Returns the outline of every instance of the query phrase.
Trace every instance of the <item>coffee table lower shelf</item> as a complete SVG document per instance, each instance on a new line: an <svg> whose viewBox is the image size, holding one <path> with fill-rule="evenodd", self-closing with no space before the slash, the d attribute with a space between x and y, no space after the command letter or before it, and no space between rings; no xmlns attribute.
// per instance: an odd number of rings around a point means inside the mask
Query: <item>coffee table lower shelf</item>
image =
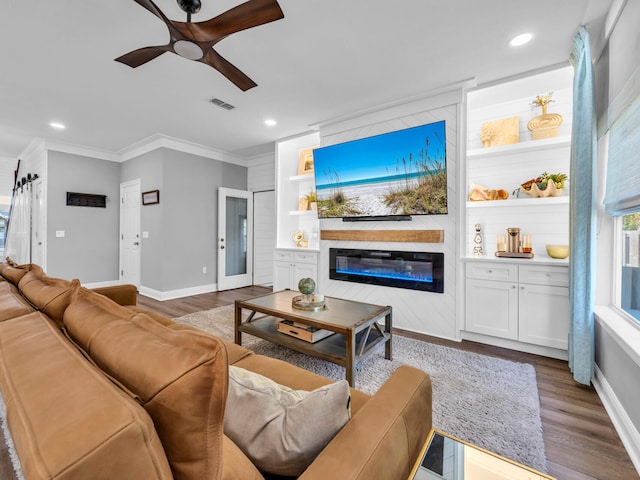
<svg viewBox="0 0 640 480"><path fill-rule="evenodd" d="M286 347L296 351L316 357L344 367L348 366L346 351L346 336L337 333L313 343L307 342L301 339L289 336L278 331L278 323L282 320L272 316L266 316L258 319L254 319L249 323L243 323L239 326L238 330ZM362 353L355 355L354 365L369 357L373 352L376 346L388 340L391 336L386 333L382 335L376 330L372 328L363 349ZM356 334L356 346L358 346L365 331Z"/></svg>

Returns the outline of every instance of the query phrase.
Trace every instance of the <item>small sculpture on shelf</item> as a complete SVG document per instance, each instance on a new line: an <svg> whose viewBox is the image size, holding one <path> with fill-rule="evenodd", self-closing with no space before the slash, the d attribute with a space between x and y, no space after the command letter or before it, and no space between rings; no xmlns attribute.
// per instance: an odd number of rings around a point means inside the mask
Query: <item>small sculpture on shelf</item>
<svg viewBox="0 0 640 480"><path fill-rule="evenodd" d="M542 107L542 114L530 120L527 125L528 128L531 132L531 136L532 140L535 140L554 137L558 136L558 129L564 120L560 114L552 113L551 114L547 113L547 107L549 103L553 102L552 96L553 92L547 92L549 93L538 95L531 103L531 108Z"/></svg>
<svg viewBox="0 0 640 480"><path fill-rule="evenodd" d="M473 252L473 256L484 256L483 245L483 238L481 232L481 224L475 224L475 230Z"/></svg>

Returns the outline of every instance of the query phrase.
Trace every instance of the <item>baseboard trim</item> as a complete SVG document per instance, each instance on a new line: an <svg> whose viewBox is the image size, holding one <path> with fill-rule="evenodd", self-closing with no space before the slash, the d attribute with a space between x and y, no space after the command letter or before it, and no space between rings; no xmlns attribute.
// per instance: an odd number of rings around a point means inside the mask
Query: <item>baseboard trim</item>
<svg viewBox="0 0 640 480"><path fill-rule="evenodd" d="M568 360L568 355L567 351L545 346L535 345L508 339L504 339L462 330L460 333L462 340L468 340L495 346L514 350L562 360Z"/></svg>
<svg viewBox="0 0 640 480"><path fill-rule="evenodd" d="M88 289L102 288L106 287L110 287L120 285L123 283L117 280L116 280L111 281L97 282L82 284L82 286Z"/></svg>
<svg viewBox="0 0 640 480"><path fill-rule="evenodd" d="M634 427L633 423L600 369L595 365L594 375L592 382L628 454L636 470L640 473L640 432Z"/></svg>
<svg viewBox="0 0 640 480"><path fill-rule="evenodd" d="M159 301L163 301L186 297L200 294L214 292L218 291L217 284L209 284L200 286L168 291L160 291L143 286L138 287L139 293Z"/></svg>

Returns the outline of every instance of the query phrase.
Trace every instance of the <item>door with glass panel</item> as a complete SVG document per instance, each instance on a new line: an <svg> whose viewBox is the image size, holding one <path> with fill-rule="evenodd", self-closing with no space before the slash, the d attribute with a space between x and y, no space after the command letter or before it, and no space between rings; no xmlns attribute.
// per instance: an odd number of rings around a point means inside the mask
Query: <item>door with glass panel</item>
<svg viewBox="0 0 640 480"><path fill-rule="evenodd" d="M253 285L252 263L253 255L253 209L252 192L220 187L218 195L218 219L217 256L218 274L217 282L218 290L225 290Z"/></svg>

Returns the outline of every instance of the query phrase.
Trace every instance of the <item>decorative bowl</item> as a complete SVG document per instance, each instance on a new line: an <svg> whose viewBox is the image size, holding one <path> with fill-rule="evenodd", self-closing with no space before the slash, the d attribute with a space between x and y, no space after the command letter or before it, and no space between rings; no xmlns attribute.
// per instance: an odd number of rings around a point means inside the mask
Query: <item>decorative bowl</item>
<svg viewBox="0 0 640 480"><path fill-rule="evenodd" d="M557 187L553 180L549 180L547 184L547 188L541 191L535 183L532 184L530 190L527 190L520 186L520 191L534 198L556 197L562 195L563 189Z"/></svg>
<svg viewBox="0 0 640 480"><path fill-rule="evenodd" d="M546 245L546 250L549 256L553 258L562 259L567 258L569 254L569 245Z"/></svg>

